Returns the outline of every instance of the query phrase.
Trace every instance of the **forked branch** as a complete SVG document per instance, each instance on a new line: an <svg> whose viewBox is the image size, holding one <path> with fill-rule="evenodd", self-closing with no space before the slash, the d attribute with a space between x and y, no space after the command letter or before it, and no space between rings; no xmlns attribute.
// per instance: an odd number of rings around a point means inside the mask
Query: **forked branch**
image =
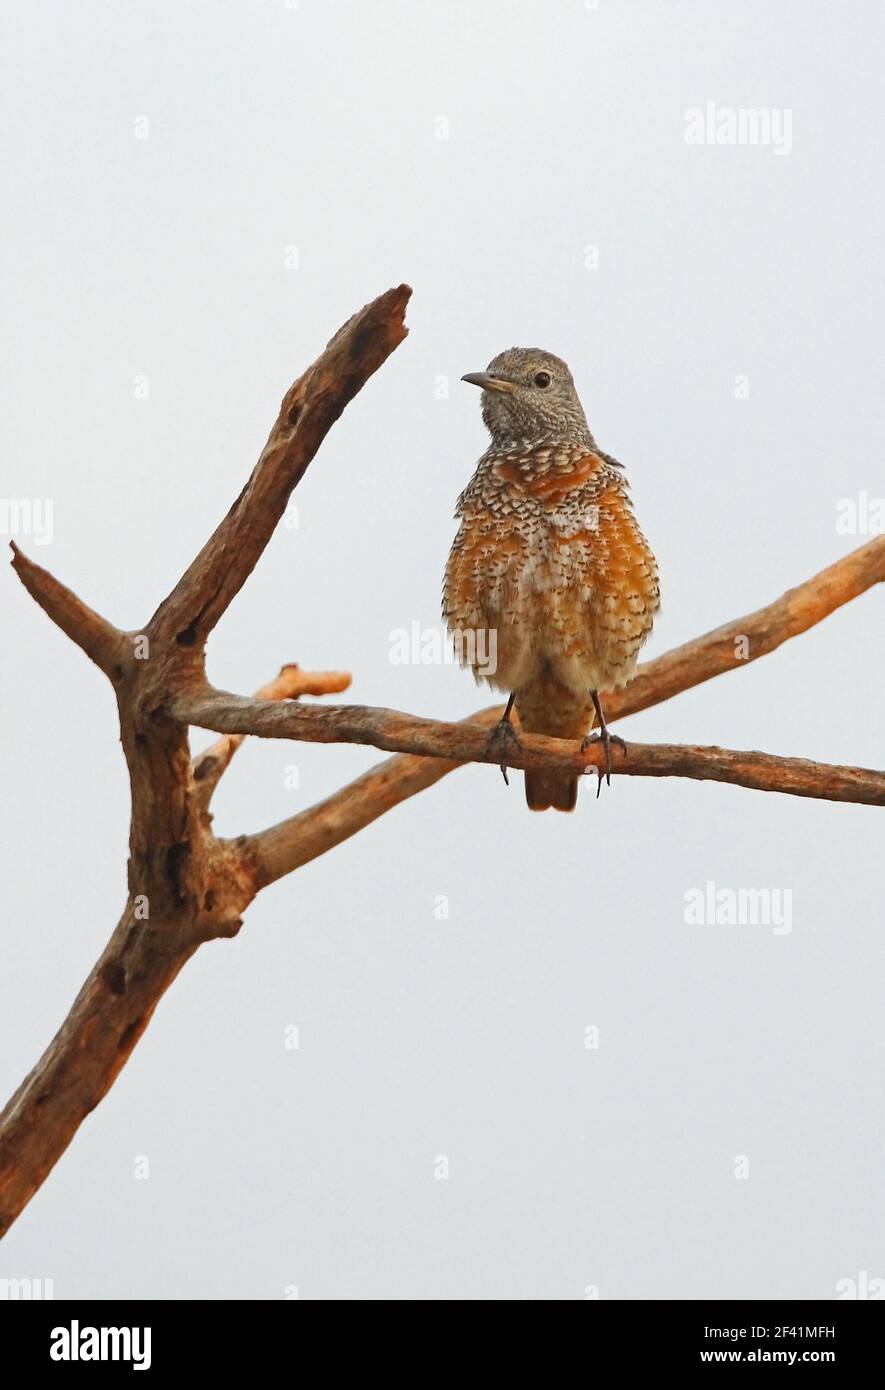
<svg viewBox="0 0 885 1390"><path fill-rule="evenodd" d="M164 712L172 693L203 681L203 642L259 559L295 487L326 433L346 405L407 333L402 319L410 291L404 286L380 296L346 323L319 358L290 389L251 478L197 558L134 642L97 614L66 587L13 548L13 566L27 589L52 619L112 680L117 695L122 743L130 774L131 798L129 897L117 927L54 1040L0 1115L0 1236L4 1233L47 1176L83 1120L100 1101L135 1046L165 990L202 941L235 934L255 888L240 851L213 836L206 808L209 793L241 740L235 736L192 768L187 746L187 727ZM325 677L320 687L344 689L345 680ZM201 789L195 777L201 766L207 772Z"/></svg>
<svg viewBox="0 0 885 1390"><path fill-rule="evenodd" d="M284 666L276 677L258 690L254 698L260 701L277 701L298 699L303 695L320 696L345 691L352 681L348 672L311 672L302 670L297 664L291 663ZM225 734L192 760L192 773L201 805L207 810L217 785L245 738L246 734Z"/></svg>
<svg viewBox="0 0 885 1390"><path fill-rule="evenodd" d="M250 574L321 441L348 402L405 336L403 317L410 290L402 285L379 297L349 320L287 394L253 474L219 526L141 633L148 641L135 643L13 546L13 568L48 616L108 675L116 691L132 796L128 898L120 921L53 1042L0 1115L0 1235L5 1232L53 1167L87 1114L98 1104L131 1053L168 985L202 942L236 934L243 912L261 888L333 847L466 761L495 762L487 732L501 710L486 710L459 725L361 706L313 707L297 703L300 695L341 692L350 681L344 672L306 673L288 666L252 700L215 690L204 681L204 641ZM885 578L885 538L877 538L770 605L641 666L631 686L604 698L609 721L624 717L764 655ZM208 807L214 789L245 736L371 744L399 753L316 806L266 830L226 841L213 835ZM631 743L613 762L617 774L689 777L805 796L885 806L885 772L724 749ZM509 756L514 767L554 767L576 771L599 769L601 748L522 734L520 748ZM217 731L222 738L191 761L186 740L189 724Z"/></svg>
<svg viewBox="0 0 885 1390"><path fill-rule="evenodd" d="M148 627L159 639L175 639L181 646L200 648L255 566L287 506L291 493L302 477L331 426L368 379L407 335L403 320L411 289L403 284L372 301L341 328L322 353L285 395L276 421L250 479L218 527L168 597L160 605Z"/></svg>

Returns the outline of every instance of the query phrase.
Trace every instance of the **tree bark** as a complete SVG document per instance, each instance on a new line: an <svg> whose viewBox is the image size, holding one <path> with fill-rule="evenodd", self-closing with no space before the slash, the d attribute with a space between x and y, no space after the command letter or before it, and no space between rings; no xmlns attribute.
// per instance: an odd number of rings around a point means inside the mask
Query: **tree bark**
<svg viewBox="0 0 885 1390"><path fill-rule="evenodd" d="M7 1231L123 1067L168 986L203 942L237 933L247 906L261 888L312 860L467 761L498 762L488 734L501 710L485 710L458 725L357 706L308 707L295 703L303 694L324 695L346 689L351 677L345 672L309 673L289 666L251 700L212 689L205 680L204 648L207 637L249 575L326 433L349 401L403 339L408 286L384 293L348 321L288 393L251 477L205 546L144 628L126 632L115 627L13 545L13 569L37 603L107 676L115 689L131 791L128 897L121 919L54 1039L0 1115L0 1236ZM609 722L627 716L767 653L885 578L885 538L877 538L768 606L643 665L629 687L604 697ZM220 840L211 832L211 796L246 734L324 742L351 742L400 752L311 809L255 834ZM885 772L726 749L632 743L613 752L616 775L679 776L801 795L885 806ZM602 749L524 734L508 758L513 766L599 772ZM188 749L188 725L213 729L223 737L191 762Z"/></svg>

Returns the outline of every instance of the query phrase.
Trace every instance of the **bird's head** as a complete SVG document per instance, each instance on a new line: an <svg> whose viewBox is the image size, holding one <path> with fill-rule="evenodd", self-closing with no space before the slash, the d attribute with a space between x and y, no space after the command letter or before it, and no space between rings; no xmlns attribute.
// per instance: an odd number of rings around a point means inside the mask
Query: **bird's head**
<svg viewBox="0 0 885 1390"><path fill-rule="evenodd" d="M491 361L486 371L466 374L461 380L482 388L482 415L495 443L505 444L518 441L567 440L593 441L570 371L565 361L541 349L511 348L501 353Z"/></svg>

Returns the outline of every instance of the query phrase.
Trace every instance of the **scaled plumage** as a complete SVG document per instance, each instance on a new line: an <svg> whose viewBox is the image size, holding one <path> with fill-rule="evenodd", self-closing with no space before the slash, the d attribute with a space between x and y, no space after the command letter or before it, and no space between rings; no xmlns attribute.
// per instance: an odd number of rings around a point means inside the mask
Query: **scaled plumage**
<svg viewBox="0 0 885 1390"><path fill-rule="evenodd" d="M483 415L493 439L455 508L461 523L446 566L443 605L444 620L477 676L501 691L513 692L522 730L568 739L583 739L595 722L593 694L623 686L630 678L659 606L658 565L634 517L622 465L596 447L566 364L549 353L531 349L511 349L495 358L487 371L464 378L483 388ZM531 809L573 809L577 794L577 778L562 773L526 772L526 798ZM463 634L494 633L495 670L482 666L463 645Z"/></svg>

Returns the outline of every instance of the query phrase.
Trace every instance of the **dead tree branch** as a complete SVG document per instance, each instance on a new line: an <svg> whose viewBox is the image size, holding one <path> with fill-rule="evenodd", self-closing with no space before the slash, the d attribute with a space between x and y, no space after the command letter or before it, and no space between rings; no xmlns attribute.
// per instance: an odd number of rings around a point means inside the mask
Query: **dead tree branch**
<svg viewBox="0 0 885 1390"><path fill-rule="evenodd" d="M443 759L456 765L465 761L498 764L501 752L490 746L486 730L473 724L432 721L392 710L353 706L303 708L282 707L214 691L179 697L170 705L175 718L210 729L255 734L261 737L328 743L368 744L383 750ZM636 776L682 776L700 780L716 780L766 790L839 801L885 804L885 773L866 769L832 766L760 753L676 745L643 745L630 742L626 752L614 759L613 773ZM582 751L581 744L524 732L507 754L509 767L551 769L580 773L600 766L601 754L595 743Z"/></svg>
<svg viewBox="0 0 885 1390"><path fill-rule="evenodd" d="M885 538L877 537L761 609L737 619L641 665L630 685L604 696L609 722L635 714L720 674L738 669L800 634L885 579ZM429 758L405 754L390 758L318 804L240 842L253 865L259 887L276 880L336 846L397 805L429 787L464 764L462 759ZM502 706L493 706L465 721L488 731L504 711Z"/></svg>
<svg viewBox="0 0 885 1390"><path fill-rule="evenodd" d="M402 321L411 291L404 284L381 295L347 322L332 339L323 353L287 392L270 435L249 481L191 566L153 616L149 628L158 639L174 640L183 647L200 647L254 568L286 508L290 496L331 427L347 405L408 333Z"/></svg>
<svg viewBox="0 0 885 1390"><path fill-rule="evenodd" d="M850 601L885 580L885 537L878 536L786 593L772 603L694 639L652 661L641 664L629 685L606 696L605 711L608 720L636 713L721 674L741 668L778 648L786 641L801 634Z"/></svg>
<svg viewBox="0 0 885 1390"><path fill-rule="evenodd" d="M405 336L403 317L410 291L404 285L379 297L348 321L289 391L251 477L210 539L144 628L122 633L13 546L13 567L27 590L50 617L108 676L115 690L131 788L128 898L118 925L54 1040L0 1115L0 1235L4 1234L60 1158L82 1121L106 1094L177 973L203 942L236 934L246 908L260 889L326 851L466 761L490 762L486 735L499 710L487 710L457 725L361 706L313 707L296 703L301 695L340 692L350 683L346 673L305 673L288 666L252 700L214 690L204 679L204 642L257 563L296 486L334 420ZM631 686L606 698L609 719L624 717L771 651L885 577L885 539L879 537L767 607L642 666ZM316 806L258 834L219 840L212 831L208 805L219 780L247 734L319 742L349 742L399 750L398 754ZM885 773L716 748L632 745L614 761L618 774L723 781L746 787L874 805L885 805ZM523 734L513 767L599 768L600 749ZM190 724L215 730L223 737L192 761L187 747Z"/></svg>
<svg viewBox="0 0 885 1390"><path fill-rule="evenodd" d="M195 561L143 629L128 635L120 632L14 547L12 564L27 589L57 625L91 657L112 681L117 697L122 743L130 774L131 806L128 901L116 930L49 1048L0 1114L0 1235L4 1234L67 1147L86 1115L97 1105L124 1064L171 981L202 941L235 934L256 889L240 852L214 837L190 761L186 726L165 713L171 693L202 684L204 640L257 563L294 488L340 412L406 335L403 318L410 291L403 285L379 297L347 322L321 355L288 392L251 478ZM219 766L232 754L235 744L227 742Z"/></svg>
<svg viewBox="0 0 885 1390"><path fill-rule="evenodd" d="M112 677L121 660L125 647L125 635L80 600L75 594L46 571L31 561L13 541L10 546L13 554L12 567L28 592L53 621L107 676Z"/></svg>
<svg viewBox="0 0 885 1390"><path fill-rule="evenodd" d="M352 678L348 672L305 672L294 662L283 667L277 677L257 691L254 698L260 701L294 700L304 695L319 696L340 692L348 688ZM192 772L200 802L204 810L208 808L217 785L245 738L246 734L226 734L192 760Z"/></svg>

